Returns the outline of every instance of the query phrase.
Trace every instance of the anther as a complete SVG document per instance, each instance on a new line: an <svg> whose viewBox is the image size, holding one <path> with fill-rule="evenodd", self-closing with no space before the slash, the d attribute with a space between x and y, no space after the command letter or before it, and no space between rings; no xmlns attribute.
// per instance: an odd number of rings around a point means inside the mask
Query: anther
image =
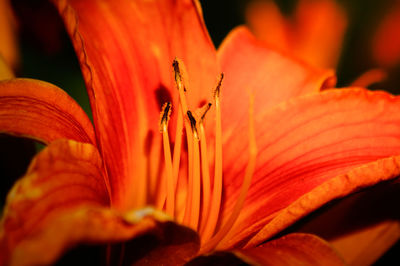
<svg viewBox="0 0 400 266"><path fill-rule="evenodd" d="M202 116L201 114L201 118L200 121L203 122L205 117L207 113L210 109L212 105L213 104L209 103L204 107L206 109L204 110Z"/></svg>
<svg viewBox="0 0 400 266"><path fill-rule="evenodd" d="M160 132L163 132L168 124L170 118L171 110L171 102L166 102L162 107L162 109L160 115Z"/></svg>
<svg viewBox="0 0 400 266"><path fill-rule="evenodd" d="M185 86L183 86L183 84L181 69L180 64L179 66L179 61L176 57L173 61L172 65L174 70L175 76L175 80L178 85L178 86L182 86L184 91L186 92L186 90Z"/></svg>
<svg viewBox="0 0 400 266"><path fill-rule="evenodd" d="M190 122L191 127L195 138L198 140L199 140L199 138L196 125L196 120L192 114L191 111L188 110L187 113L188 118Z"/></svg>
<svg viewBox="0 0 400 266"><path fill-rule="evenodd" d="M214 98L218 98L217 97L219 98L220 94L220 90L224 76L224 73L222 73L221 72L219 81L214 91Z"/></svg>
<svg viewBox="0 0 400 266"><path fill-rule="evenodd" d="M175 203L174 192L174 183L172 162L170 150L170 145L168 133L168 122L170 117L171 109L171 103L167 102L162 108L160 126L160 130L163 136L164 157L165 161L166 175L167 173L166 187L162 191L162 206L165 199L165 194L166 196L167 206L166 210L168 214L172 217L174 217L174 207Z"/></svg>

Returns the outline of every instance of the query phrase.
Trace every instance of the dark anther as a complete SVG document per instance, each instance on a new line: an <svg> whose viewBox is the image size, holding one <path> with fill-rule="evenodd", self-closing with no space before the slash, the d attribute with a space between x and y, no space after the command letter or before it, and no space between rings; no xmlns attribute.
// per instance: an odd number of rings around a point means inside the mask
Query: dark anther
<svg viewBox="0 0 400 266"><path fill-rule="evenodd" d="M171 110L171 102L166 102L168 103L164 104L163 109L163 113L161 121L161 123L166 123L169 119L170 114Z"/></svg>
<svg viewBox="0 0 400 266"><path fill-rule="evenodd" d="M188 110L187 113L187 115L189 119L191 126L191 127L194 132L197 132L196 125L196 120L193 116L191 112L191 111Z"/></svg>
<svg viewBox="0 0 400 266"><path fill-rule="evenodd" d="M219 97L220 95L220 90L224 76L224 73L221 73L219 81L215 90L214 91L214 97Z"/></svg>
<svg viewBox="0 0 400 266"><path fill-rule="evenodd" d="M177 84L180 83L182 84L184 91L186 91L186 88L183 83L182 78L181 70L179 64L179 62L177 58L176 57L173 61L172 65L174 70L175 76L175 80Z"/></svg>
<svg viewBox="0 0 400 266"><path fill-rule="evenodd" d="M167 102L162 106L162 110L160 114L160 131L161 133L165 131L170 117L171 109L172 109L171 102Z"/></svg>
<svg viewBox="0 0 400 266"><path fill-rule="evenodd" d="M211 103L208 103L204 112L202 116L201 117L202 122L203 121L207 113L210 109L212 105Z"/></svg>

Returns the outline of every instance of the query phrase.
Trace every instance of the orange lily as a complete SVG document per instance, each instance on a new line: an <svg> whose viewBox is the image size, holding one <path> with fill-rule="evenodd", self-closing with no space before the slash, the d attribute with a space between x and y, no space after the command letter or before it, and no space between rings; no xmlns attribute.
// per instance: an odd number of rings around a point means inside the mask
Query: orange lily
<svg viewBox="0 0 400 266"><path fill-rule="evenodd" d="M248 5L246 11L246 16L247 22L250 28L258 38L277 48L294 55L315 66L326 68L335 68L338 62L347 25L347 17L343 9L334 0L299 0L292 18L285 17L280 11L277 5L272 0L253 0Z"/></svg>
<svg viewBox="0 0 400 266"><path fill-rule="evenodd" d="M359 88L319 91L333 86L335 82L332 72L319 70L287 57L258 42L244 27L237 28L228 36L218 51L214 49L203 22L198 1L119 1L118 5L105 1L77 1L54 1L65 21L79 58L92 106L94 127L80 107L60 89L48 83L25 79L13 79L0 82L0 131L36 139L50 145L33 160L25 176L19 180L9 194L0 227L1 264L51 264L67 249L79 244L112 244L132 239L140 241L149 234L157 239L154 249L135 243L133 251L146 254L132 255L130 241L126 244L121 263L144 262L179 264L212 250L233 250L236 256L248 262L271 263L322 262L337 264L342 262L328 244L311 235L294 234L260 245L265 241L325 203L381 181L395 179L399 174L400 134L398 130L400 99L383 92L372 92ZM204 112L187 114L207 101L216 82L212 106L204 121ZM169 153L168 120L175 131L173 159ZM206 155L212 159L215 172L211 181L207 180L208 162ZM171 218L180 224L190 227L192 231L165 221ZM186 130L187 148L181 143L183 126ZM112 249L110 245L106 253L108 262L113 261ZM156 210L142 207L155 206L169 214L169 218ZM221 70L226 74L223 81L214 78ZM248 101L248 91L248 87L255 101ZM169 116L170 105L164 102L172 102L173 113ZM206 146L205 139L214 141Z"/></svg>

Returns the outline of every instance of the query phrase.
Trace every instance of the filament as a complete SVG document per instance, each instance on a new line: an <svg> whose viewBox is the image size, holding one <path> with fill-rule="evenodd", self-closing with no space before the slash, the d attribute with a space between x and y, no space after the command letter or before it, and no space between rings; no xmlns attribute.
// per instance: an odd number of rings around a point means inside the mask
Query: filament
<svg viewBox="0 0 400 266"><path fill-rule="evenodd" d="M199 142L198 138L194 137L193 138L192 144L193 146L193 167L192 190L191 206L190 223L190 227L194 229L195 230L197 230L199 220L200 210L200 167L199 146Z"/></svg>
<svg viewBox="0 0 400 266"><path fill-rule="evenodd" d="M176 131L173 158L173 164L172 166L173 170L174 190L175 192L177 185L179 172L180 160L181 153L182 139L183 124L182 109L180 104L178 114Z"/></svg>
<svg viewBox="0 0 400 266"><path fill-rule="evenodd" d="M163 106L161 115L160 129L162 133L163 137L163 144L165 164L166 173L167 177L166 182L166 188L167 192L166 201L167 202L166 211L171 217L174 217L175 195L174 197L174 184L173 175L172 162L171 158L170 145L168 131L168 123L171 111L171 103L169 102ZM162 205L164 205L165 195L162 199ZM164 194L166 193L161 193Z"/></svg>
<svg viewBox="0 0 400 266"><path fill-rule="evenodd" d="M209 213L210 203L211 186L210 181L209 167L207 151L207 145L206 141L204 128L202 119L199 124L200 138L201 158L203 189L203 199L202 204L203 202L202 216L200 232L202 234L203 229L204 231L204 226L207 222Z"/></svg>
<svg viewBox="0 0 400 266"><path fill-rule="evenodd" d="M239 196L233 209L230 216L227 221L216 234L216 235L207 242L202 248L201 252L207 252L214 248L219 244L221 244L223 239L228 233L231 229L237 219L244 204L245 199L249 188L251 184L252 176L253 178L255 168L257 153L257 148L255 139L254 124L254 98L252 94L250 98L249 113L249 158L248 163L246 167L245 174L241 188Z"/></svg>
<svg viewBox="0 0 400 266"><path fill-rule="evenodd" d="M212 196L212 200L210 209L209 218L205 227L204 232L202 236L202 241L206 241L211 238L214 232L218 219L220 209L222 190L222 138L220 100L220 90L223 78L223 74L222 73L219 82L214 93L215 106L216 120L216 128L215 135L216 133L215 144L215 160L214 179L214 183Z"/></svg>
<svg viewBox="0 0 400 266"><path fill-rule="evenodd" d="M181 105L182 117L186 116L188 109L186 98L185 94L186 88L183 81L182 72L183 63L179 59L175 58L172 65L174 70L175 76L175 80L179 94L180 103ZM193 148L190 144L193 137L190 124L188 120L184 118L185 130L187 139L188 147L188 160L189 170L188 168L189 184L191 175L192 177L193 167ZM189 223L189 214L190 212L189 207L191 205L186 204L185 207L183 221L184 225ZM191 195L187 195L187 203L191 201L190 196Z"/></svg>

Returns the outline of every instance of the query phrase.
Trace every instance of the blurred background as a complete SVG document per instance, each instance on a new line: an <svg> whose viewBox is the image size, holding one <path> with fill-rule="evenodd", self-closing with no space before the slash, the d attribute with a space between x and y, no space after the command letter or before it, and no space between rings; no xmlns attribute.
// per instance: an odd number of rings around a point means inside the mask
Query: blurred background
<svg viewBox="0 0 400 266"><path fill-rule="evenodd" d="M344 87L353 84L364 85L371 89L381 89L396 94L400 94L400 1L396 0L336 0L318 7L324 1L278 0L271 5L271 1L251 0L201 0L205 21L215 46L218 47L231 29L242 24L248 24L259 38L286 52L292 53L306 61L311 52L315 58L315 62L309 62L319 67L336 68L338 80L337 87ZM77 60L71 44L55 9L45 0L11 0L15 20L12 25L17 29L19 57L16 67L18 76L38 79L50 82L62 88L78 101L86 112L91 115L87 96ZM17 178L23 174L32 157L41 146L26 140L0 135L0 168L1 184L0 206L2 206L7 192ZM398 243L377 264L384 264L400 252ZM330 51L320 55L316 54L319 49ZM316 2L306 8L307 2ZM323 24L325 28L318 28L319 23ZM327 37L326 43L320 38ZM269 17L265 21L259 18Z"/></svg>

